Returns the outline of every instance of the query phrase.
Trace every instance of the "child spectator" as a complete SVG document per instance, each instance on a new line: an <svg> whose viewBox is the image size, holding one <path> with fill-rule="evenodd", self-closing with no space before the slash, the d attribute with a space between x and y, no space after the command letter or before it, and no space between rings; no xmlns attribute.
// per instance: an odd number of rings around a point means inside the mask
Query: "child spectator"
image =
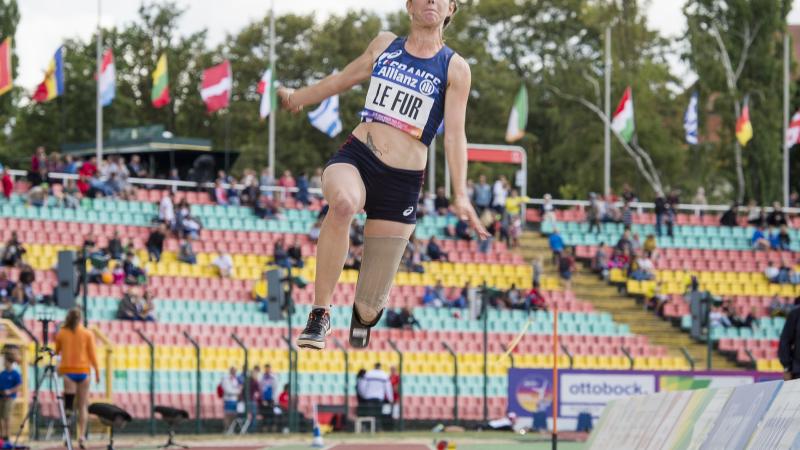
<svg viewBox="0 0 800 450"><path fill-rule="evenodd" d="M6 346L3 350L4 369L0 374L0 436L4 442L9 442L10 430L10 421L13 409L13 404L22 385L22 379L20 373L14 368L14 364L18 362L16 357L16 353L10 346Z"/></svg>

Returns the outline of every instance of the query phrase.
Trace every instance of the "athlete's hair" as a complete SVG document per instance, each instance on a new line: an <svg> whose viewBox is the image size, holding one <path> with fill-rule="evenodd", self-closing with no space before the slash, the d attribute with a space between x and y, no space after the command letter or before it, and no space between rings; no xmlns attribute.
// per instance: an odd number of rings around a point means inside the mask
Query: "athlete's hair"
<svg viewBox="0 0 800 450"><path fill-rule="evenodd" d="M450 4L454 5L453 6L453 14L445 18L443 26L443 29L446 29L452 21L453 17L454 17L458 10L458 1L456 0L450 0Z"/></svg>
<svg viewBox="0 0 800 450"><path fill-rule="evenodd" d="M64 326L65 327L73 331L75 330L82 320L82 313L80 308L75 308L69 310L65 319Z"/></svg>

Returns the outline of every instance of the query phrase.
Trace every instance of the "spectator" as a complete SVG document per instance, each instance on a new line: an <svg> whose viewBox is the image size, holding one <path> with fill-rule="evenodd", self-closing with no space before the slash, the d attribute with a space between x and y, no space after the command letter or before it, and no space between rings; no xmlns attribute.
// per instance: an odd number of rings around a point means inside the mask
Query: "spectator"
<svg viewBox="0 0 800 450"><path fill-rule="evenodd" d="M200 221L200 219L195 216L191 215L186 215L181 219L180 223L180 227L178 231L179 236L181 236L191 240L195 240L199 239L202 228L202 224Z"/></svg>
<svg viewBox="0 0 800 450"><path fill-rule="evenodd" d="M412 330L414 326L421 328L421 324L415 318L410 308L404 307L397 312L391 309L387 310L387 314L386 323L389 328Z"/></svg>
<svg viewBox="0 0 800 450"><path fill-rule="evenodd" d="M721 327L728 328L732 326L730 319L721 309L717 307L713 307L709 315L709 324L712 329Z"/></svg>
<svg viewBox="0 0 800 450"><path fill-rule="evenodd" d="M733 321L733 325L738 328L749 328L751 329L756 328L757 324L758 307L753 307L748 310L748 314L744 317L738 317Z"/></svg>
<svg viewBox="0 0 800 450"><path fill-rule="evenodd" d="M400 385L401 381L397 366L392 366L390 369L390 381L392 388L394 403L398 403L400 395Z"/></svg>
<svg viewBox="0 0 800 450"><path fill-rule="evenodd" d="M589 204L586 210L586 220L589 225L588 233L591 233L593 229L598 233L602 232L600 223L601 215L600 206L599 201L596 193L590 193Z"/></svg>
<svg viewBox="0 0 800 450"><path fill-rule="evenodd" d="M554 228L552 233L548 239L550 248L552 252L553 256L553 261L555 265L558 265L563 252L565 248L565 244L563 239L559 233L559 229Z"/></svg>
<svg viewBox="0 0 800 450"><path fill-rule="evenodd" d="M423 216L436 216L437 212L436 209L435 200L436 196L431 192L421 194L421 206L419 210L422 212Z"/></svg>
<svg viewBox="0 0 800 450"><path fill-rule="evenodd" d="M621 196L623 202L628 203L636 202L638 198L636 194L628 183L624 183Z"/></svg>
<svg viewBox="0 0 800 450"><path fill-rule="evenodd" d="M556 224L556 218L554 206L552 202L552 198L551 194L545 193L543 198L543 203L541 208L542 216L542 226L549 224L550 227L554 227Z"/></svg>
<svg viewBox="0 0 800 450"><path fill-rule="evenodd" d="M622 221L622 213L616 205L616 198L610 190L608 194L604 199L600 199L600 212L601 221L605 223L616 223Z"/></svg>
<svg viewBox="0 0 800 450"><path fill-rule="evenodd" d="M493 198L492 205L495 210L498 214L504 214L505 210L505 205L508 193L508 182L505 176L501 176L493 185Z"/></svg>
<svg viewBox="0 0 800 450"><path fill-rule="evenodd" d="M66 180L64 187L58 192L54 192L57 202L57 206L75 209L80 205L80 198L81 194L76 185L76 181L69 179L71 180Z"/></svg>
<svg viewBox="0 0 800 450"><path fill-rule="evenodd" d="M106 251L110 256L113 259L117 260L122 259L123 251L123 246L118 229L113 232L112 238L108 242L107 246Z"/></svg>
<svg viewBox="0 0 800 450"><path fill-rule="evenodd" d="M228 205L237 206L241 206L241 198L237 180L231 176L228 181L228 187L226 192Z"/></svg>
<svg viewBox="0 0 800 450"><path fill-rule="evenodd" d="M692 202L696 205L703 207L707 206L708 202L706 196L704 187L700 186L697 190ZM696 216L701 216L703 213L702 209L698 208L694 211Z"/></svg>
<svg viewBox="0 0 800 450"><path fill-rule="evenodd" d="M149 235L145 245L148 252L149 261L158 263L160 261L167 230L165 224L154 224Z"/></svg>
<svg viewBox="0 0 800 450"><path fill-rule="evenodd" d="M625 228L631 228L633 225L633 211L629 204L625 203L623 206L622 214L621 215L623 224Z"/></svg>
<svg viewBox="0 0 800 450"><path fill-rule="evenodd" d="M257 203L254 208L254 214L261 219L273 219L281 217L281 210L278 201L270 194L268 195L263 195L259 196Z"/></svg>
<svg viewBox="0 0 800 450"><path fill-rule="evenodd" d="M672 219L674 211L672 210L672 206L666 198L665 198L663 193L659 192L655 202L656 228L656 233L658 236L662 236L662 226L665 222L667 225L667 232L668 236L673 236L673 221Z"/></svg>
<svg viewBox="0 0 800 450"><path fill-rule="evenodd" d="M470 230L469 225L467 221L465 216L460 216L457 221L455 225L448 226L445 230L445 234L450 237L454 237L458 239L466 241L470 241L473 239Z"/></svg>
<svg viewBox="0 0 800 450"><path fill-rule="evenodd" d="M0 302L5 302L10 300L15 287L15 283L9 279L8 274L5 270L0 270Z"/></svg>
<svg viewBox="0 0 800 450"><path fill-rule="evenodd" d="M778 295L774 295L768 307L768 312L771 317L786 317L786 316L791 308L788 305L781 301L781 299Z"/></svg>
<svg viewBox="0 0 800 450"><path fill-rule="evenodd" d="M529 310L538 311L538 310L547 311L547 300L540 288L539 281L533 283L533 287L528 293L526 297L526 305Z"/></svg>
<svg viewBox="0 0 800 450"><path fill-rule="evenodd" d="M0 374L0 440L6 443L10 444L11 424L13 405L22 385L22 377L18 370L14 369L14 364L18 362L16 356L16 352L11 349L12 348L7 346L3 348L3 370Z"/></svg>
<svg viewBox="0 0 800 450"><path fill-rule="evenodd" d="M213 198L217 205L226 206L229 204L227 191L223 185L223 180L220 178L215 181L215 185L213 191Z"/></svg>
<svg viewBox="0 0 800 450"><path fill-rule="evenodd" d="M21 264L23 256L26 252L18 237L17 231L12 231L9 239L6 243L1 254L0 261L4 267L14 267Z"/></svg>
<svg viewBox="0 0 800 450"><path fill-rule="evenodd" d="M258 206L259 200L261 193L259 188L257 179L252 175L248 181L243 181L244 189L242 192L242 197L241 201L242 205L254 208Z"/></svg>
<svg viewBox="0 0 800 450"><path fill-rule="evenodd" d="M437 280L437 281L434 287L427 286L424 291L423 300L423 306L430 306L438 308L443 306L448 303L447 299L444 292L444 287L441 280Z"/></svg>
<svg viewBox="0 0 800 450"><path fill-rule="evenodd" d="M754 232L751 238L751 245L754 250L769 250L771 246L768 238L766 234L764 226L758 226Z"/></svg>
<svg viewBox="0 0 800 450"><path fill-rule="evenodd" d="M218 273L221 278L232 278L234 266L232 256L219 246L217 249L218 256L212 261L212 265L217 269Z"/></svg>
<svg viewBox="0 0 800 450"><path fill-rule="evenodd" d="M31 206L41 207L46 205L48 200L48 195L49 183L40 183L42 184L34 185L27 193L27 199L26 203Z"/></svg>
<svg viewBox="0 0 800 450"><path fill-rule="evenodd" d="M571 281L572 275L576 269L576 265L574 257L574 247L570 247L561 257L559 261L558 266L559 274L561 278L565 283L565 287L567 290L571 290Z"/></svg>
<svg viewBox="0 0 800 450"><path fill-rule="evenodd" d="M541 277L544 271L543 262L543 258L541 254L537 254L532 261L532 284L536 284L541 281Z"/></svg>
<svg viewBox="0 0 800 450"><path fill-rule="evenodd" d="M283 388L283 390L280 394L278 400L278 404L282 411L286 412L289 408L289 394L290 384L286 383Z"/></svg>
<svg viewBox="0 0 800 450"><path fill-rule="evenodd" d="M242 390L242 386L237 373L236 368L231 366L229 372L221 381L218 390L222 393L224 416L224 430L227 431L237 416L238 398L239 400Z"/></svg>
<svg viewBox="0 0 800 450"><path fill-rule="evenodd" d="M467 281L461 290L458 296L453 298L447 302L447 306L457 308L463 309L468 307L469 297L470 290L472 289L469 281Z"/></svg>
<svg viewBox="0 0 800 450"><path fill-rule="evenodd" d="M192 246L192 241L191 237L182 239L179 248L178 260L187 264L193 265L197 263L197 258Z"/></svg>
<svg viewBox="0 0 800 450"><path fill-rule="evenodd" d="M513 282L510 288L506 293L505 296L508 302L508 307L512 309L528 309L528 300L527 296L524 296L516 286Z"/></svg>
<svg viewBox="0 0 800 450"><path fill-rule="evenodd" d="M492 187L487 183L487 179L485 175L480 175L478 184L474 188L473 198L477 212L480 216L483 212L483 211L490 207L492 198Z"/></svg>
<svg viewBox="0 0 800 450"><path fill-rule="evenodd" d="M771 283L778 283L780 273L780 269L774 265L773 261L769 261L766 267L763 272L767 280Z"/></svg>
<svg viewBox="0 0 800 450"><path fill-rule="evenodd" d="M646 281L655 279L654 270L654 266L649 257L646 254L638 257L634 256L633 260L630 266L630 272L629 277L637 281Z"/></svg>
<svg viewBox="0 0 800 450"><path fill-rule="evenodd" d="M447 252L443 252L435 236L431 236L431 237L427 245L426 252L427 256L433 261L449 261L449 256Z"/></svg>
<svg viewBox="0 0 800 450"><path fill-rule="evenodd" d="M609 256L608 251L604 242L601 242L598 247L592 260L591 267L593 272L599 275L604 279L606 279L608 275L608 262Z"/></svg>
<svg viewBox="0 0 800 450"><path fill-rule="evenodd" d="M125 253L125 258L122 264L123 271L125 278L125 283L129 285L142 285L146 283L146 271L139 266L136 255L130 250Z"/></svg>
<svg viewBox="0 0 800 450"><path fill-rule="evenodd" d="M784 369L784 380L800 379L800 306L800 297L795 299L795 308L788 314L780 337L778 349L778 357Z"/></svg>
<svg viewBox="0 0 800 450"><path fill-rule="evenodd" d="M774 230L769 237L770 245L773 250L784 251L788 251L792 249L790 249L791 239L786 225L782 225L779 229Z"/></svg>
<svg viewBox="0 0 800 450"><path fill-rule="evenodd" d="M35 151L31 159L31 166L30 173L38 174L42 169L46 169L46 165L47 159L45 148L44 146L38 146ZM32 179L30 183L35 184ZM38 181L41 182L42 180Z"/></svg>
<svg viewBox="0 0 800 450"><path fill-rule="evenodd" d="M176 222L176 218L174 206L174 193L170 190L162 197L160 203L159 202L158 217L159 221L167 225L168 229L174 229Z"/></svg>
<svg viewBox="0 0 800 450"><path fill-rule="evenodd" d="M295 195L295 199L305 207L308 207L311 203L309 192L309 184L307 174L303 171L296 179L295 183L298 190Z"/></svg>
<svg viewBox="0 0 800 450"><path fill-rule="evenodd" d="M64 163L61 169L64 172L70 174L77 174L78 170L82 163L79 159L75 159L72 155L66 154L64 157Z"/></svg>
<svg viewBox="0 0 800 450"><path fill-rule="evenodd" d="M253 300L260 304L260 311L266 313L268 308L268 302L267 304L268 294L268 271L264 271L262 275L253 285L251 293L252 300Z"/></svg>
<svg viewBox="0 0 800 450"><path fill-rule="evenodd" d="M648 234L642 247L643 251L651 257L654 260L658 259L658 249L656 237L652 234Z"/></svg>
<svg viewBox="0 0 800 450"><path fill-rule="evenodd" d="M767 217L767 224L771 227L779 227L786 226L788 222L785 214L782 209L780 202L773 202L773 209Z"/></svg>
<svg viewBox="0 0 800 450"><path fill-rule="evenodd" d="M261 396L260 386L261 382L261 370L257 365L251 370L247 380L242 380L243 388L239 400L245 403L250 415L250 425L247 429L258 430L258 415ZM247 382L247 388L245 391L244 386ZM245 392L249 395L246 399Z"/></svg>
<svg viewBox="0 0 800 450"><path fill-rule="evenodd" d="M420 245L414 234L412 234L406 247L401 263L409 272L424 273L425 270L422 264L422 255L420 249Z"/></svg>
<svg viewBox="0 0 800 450"><path fill-rule="evenodd" d="M140 320L140 314L142 303L137 291L133 288L129 288L124 294L118 306L116 317L117 319L122 320L135 321Z"/></svg>
<svg viewBox="0 0 800 450"><path fill-rule="evenodd" d="M736 227L738 224L738 204L734 203L720 218L720 224L723 226L732 227Z"/></svg>
<svg viewBox="0 0 800 450"><path fill-rule="evenodd" d="M143 178L147 178L148 175L145 166L142 164L140 156L137 154L132 155L127 167L130 174L134 177Z"/></svg>
<svg viewBox="0 0 800 450"><path fill-rule="evenodd" d="M270 188L275 186L275 180L271 173L271 167L265 167L261 172L259 179L259 186L262 187ZM272 191L267 191L267 196L272 196Z"/></svg>
<svg viewBox="0 0 800 450"><path fill-rule="evenodd" d="M633 233L633 235L631 241L631 253L634 254L639 254L642 249L642 244L638 233Z"/></svg>
<svg viewBox="0 0 800 450"><path fill-rule="evenodd" d="M2 188L3 196L6 200L10 200L12 194L14 190L14 182L12 176L7 168L3 168L0 172L2 175L0 182L2 184Z"/></svg>
<svg viewBox="0 0 800 450"><path fill-rule="evenodd" d="M763 208L758 208L755 201L750 200L748 208L748 224L757 227L761 226L765 227L767 222L766 215Z"/></svg>
<svg viewBox="0 0 800 450"><path fill-rule="evenodd" d="M445 190L444 187L438 187L436 190L436 196L434 200L434 207L437 215L444 216L449 213L450 204L449 200L445 194Z"/></svg>
<svg viewBox="0 0 800 450"><path fill-rule="evenodd" d="M323 168L316 168L314 174L309 181L309 188L311 189L322 190L322 180ZM320 198L318 194L314 194Z"/></svg>
<svg viewBox="0 0 800 450"><path fill-rule="evenodd" d="M630 254L634 254L634 243L631 237L631 233L630 229L626 229L616 244L616 248L621 251L626 251Z"/></svg>
<svg viewBox="0 0 800 450"><path fill-rule="evenodd" d="M393 403L394 399L393 391L389 375L381 369L381 363L376 363L373 370L367 371L360 386L360 393L363 398L366 405L375 407L377 410L384 402Z"/></svg>
<svg viewBox="0 0 800 450"><path fill-rule="evenodd" d="M274 425L277 429L277 424L275 420L275 397L274 393L277 387L278 383L276 378L272 372L270 364L264 364L263 374L259 383L260 400L260 406L258 409L264 420L264 424L268 426L268 432Z"/></svg>
<svg viewBox="0 0 800 450"><path fill-rule="evenodd" d="M318 218L312 226L309 232L309 238L312 243L316 243L318 242L321 231L322 224L322 220Z"/></svg>

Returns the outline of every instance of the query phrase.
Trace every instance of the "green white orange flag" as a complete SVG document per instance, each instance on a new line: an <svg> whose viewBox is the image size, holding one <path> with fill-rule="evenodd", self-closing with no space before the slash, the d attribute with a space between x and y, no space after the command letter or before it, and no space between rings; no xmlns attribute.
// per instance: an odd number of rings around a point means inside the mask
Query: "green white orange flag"
<svg viewBox="0 0 800 450"><path fill-rule="evenodd" d="M635 131L634 112L631 87L627 87L621 100L612 118L611 128L627 143L631 142Z"/></svg>
<svg viewBox="0 0 800 450"><path fill-rule="evenodd" d="M155 69L152 74L153 86L151 94L151 99L152 105L156 108L161 108L170 103L169 86L167 67L167 59L166 54L162 54L158 61Z"/></svg>
<svg viewBox="0 0 800 450"><path fill-rule="evenodd" d="M743 148L753 138L753 128L750 120L749 107L749 100L746 96L740 117L737 120L735 133L738 141Z"/></svg>
<svg viewBox="0 0 800 450"><path fill-rule="evenodd" d="M509 143L515 142L524 137L528 119L528 97L525 85L523 83L515 99L509 119L506 136L506 141Z"/></svg>

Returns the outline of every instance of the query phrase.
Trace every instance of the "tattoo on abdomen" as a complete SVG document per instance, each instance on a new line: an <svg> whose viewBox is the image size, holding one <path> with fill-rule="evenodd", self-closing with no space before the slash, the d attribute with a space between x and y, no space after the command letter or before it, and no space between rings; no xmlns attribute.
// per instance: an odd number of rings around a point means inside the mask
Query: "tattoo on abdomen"
<svg viewBox="0 0 800 450"><path fill-rule="evenodd" d="M367 133L366 142L366 146L374 153L378 155L382 155L382 153L375 145L373 141L372 137L370 133Z"/></svg>

